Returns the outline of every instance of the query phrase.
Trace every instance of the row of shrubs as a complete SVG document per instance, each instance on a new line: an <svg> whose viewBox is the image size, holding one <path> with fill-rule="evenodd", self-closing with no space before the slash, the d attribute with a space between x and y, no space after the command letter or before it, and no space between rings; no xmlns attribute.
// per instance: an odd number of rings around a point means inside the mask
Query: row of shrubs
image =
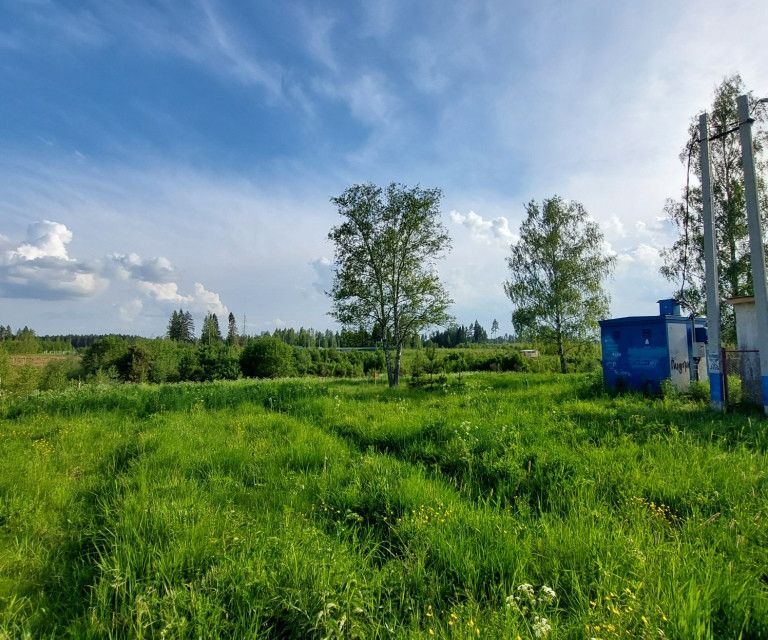
<svg viewBox="0 0 768 640"><path fill-rule="evenodd" d="M21 366L9 367L7 356L0 353L0 388L22 393L36 389L47 390L88 381L105 382L110 381L159 383L185 381L205 381L235 379L242 376L268 378L294 376L353 377L382 375L387 370L382 350L361 351L294 347L274 337L265 336L250 339L243 345L228 345L221 341L193 344L162 339L126 339L115 335L99 339L85 350L80 361L74 358L53 360L44 367ZM426 348L406 350L403 357L402 374L416 377L470 371L529 371L534 372L557 371L558 365L556 357L544 353L538 358L524 358L517 348L505 347L482 349L439 349L429 344Z"/></svg>

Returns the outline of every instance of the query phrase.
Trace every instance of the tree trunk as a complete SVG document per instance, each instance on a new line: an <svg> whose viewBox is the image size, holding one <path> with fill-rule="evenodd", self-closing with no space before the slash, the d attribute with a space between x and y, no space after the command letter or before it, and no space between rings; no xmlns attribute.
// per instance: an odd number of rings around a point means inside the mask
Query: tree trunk
<svg viewBox="0 0 768 640"><path fill-rule="evenodd" d="M565 357L564 342L561 326L559 318L556 322L556 339L561 372L563 374L567 373L567 365Z"/></svg>
<svg viewBox="0 0 768 640"><path fill-rule="evenodd" d="M390 346L384 343L382 346L384 351L388 379L388 383L390 387L396 386L397 382L393 365L392 360Z"/></svg>
<svg viewBox="0 0 768 640"><path fill-rule="evenodd" d="M394 372L393 380L390 384L390 386L394 387L398 386L399 382L401 362L402 352L402 344L399 344L397 347L395 359Z"/></svg>

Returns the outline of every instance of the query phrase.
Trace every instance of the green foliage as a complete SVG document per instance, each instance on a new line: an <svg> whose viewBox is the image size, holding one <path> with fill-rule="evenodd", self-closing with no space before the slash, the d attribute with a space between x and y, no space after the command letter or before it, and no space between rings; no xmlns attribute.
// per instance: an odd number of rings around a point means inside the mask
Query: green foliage
<svg viewBox="0 0 768 640"><path fill-rule="evenodd" d="M504 284L505 291L514 305L513 320L517 334L525 339L552 341L557 345L562 373L567 372L566 346L568 342L589 339L596 334L598 320L608 314L608 297L603 287L603 281L611 273L615 259L603 253L603 236L596 222L591 221L582 205L575 202L567 203L557 196L543 200L541 206L532 200L527 206L527 215L520 228L520 240L514 245L508 261L511 279Z"/></svg>
<svg viewBox="0 0 768 640"><path fill-rule="evenodd" d="M1 406L0 425L0 637L148 637L583 638L760 638L768 636L768 594L764 587L768 535L763 520L768 506L767 421L756 414L715 414L685 397L656 399L595 395L591 377L525 374L466 374L461 385L390 389L361 381L243 380L228 383L86 387L20 398Z"/></svg>
<svg viewBox="0 0 768 640"><path fill-rule="evenodd" d="M236 346L240 344L240 338L235 318L234 313L230 312L228 316L228 324L226 341L227 345L232 346Z"/></svg>
<svg viewBox="0 0 768 640"><path fill-rule="evenodd" d="M69 386L72 382L80 374L80 366L77 361L70 359L63 359L59 360L51 360L42 369L38 383L38 389L46 391L59 391L64 389Z"/></svg>
<svg viewBox="0 0 768 640"><path fill-rule="evenodd" d="M726 298L752 294L752 290L744 182L739 138L737 132L720 138L710 144L710 158L713 193L713 212L717 234L717 251L719 282L719 295ZM704 288L704 250L701 187L692 180L689 196L689 208L685 206L685 186L681 200L668 199L664 209L666 216L677 228L679 236L672 245L662 253L661 273L677 287L681 286L685 274L683 297L697 313L704 313L706 295ZM708 109L712 134L727 131L739 122L736 101L738 95L746 94L750 96L753 116L758 123L768 122L768 110L765 105L758 105L739 75L735 74L725 78L715 90L712 106ZM762 211L768 210L768 190L766 186L766 162L764 156L768 133L758 127L753 137L755 158L759 176L758 187ZM700 180L698 114L689 123L689 143L680 153L681 163L688 165L694 177ZM724 339L735 343L735 327L732 310L724 304Z"/></svg>
<svg viewBox="0 0 768 640"><path fill-rule="evenodd" d="M240 357L240 365L243 375L247 377L269 378L284 377L293 374L293 350L290 346L275 338L267 336L251 340L245 347Z"/></svg>
<svg viewBox="0 0 768 640"><path fill-rule="evenodd" d="M106 336L94 342L84 353L82 360L82 367L84 372L88 375L94 375L99 371L104 372L113 371L117 376L119 365L128 354L129 346L128 341L116 336Z"/></svg>
<svg viewBox="0 0 768 640"><path fill-rule="evenodd" d="M239 349L219 341L212 344L201 343L198 349L198 362L200 370L200 380L236 380L240 375L240 359L241 353Z"/></svg>
<svg viewBox="0 0 768 640"><path fill-rule="evenodd" d="M451 247L450 237L440 221L439 204L442 193L437 189L410 188L392 183L384 190L372 184L354 185L332 200L344 222L330 230L329 237L335 244L335 272L331 295L333 302L332 315L345 327L364 328L381 341L386 361L390 387L398 385L402 350L413 337L429 326L445 324L449 318L447 311L451 301L436 273L435 264Z"/></svg>
<svg viewBox="0 0 768 640"><path fill-rule="evenodd" d="M148 382L150 375L150 371L152 363L152 356L150 350L144 342L138 342L129 346L127 351L117 364L118 371L123 379L129 382L138 383Z"/></svg>
<svg viewBox="0 0 768 640"><path fill-rule="evenodd" d="M190 311L178 310L174 310L170 318L167 331L167 337L171 340L179 342L194 342L194 322Z"/></svg>
<svg viewBox="0 0 768 640"><path fill-rule="evenodd" d="M4 387L8 377L11 372L11 365L10 358L7 352L4 348L0 348L0 388Z"/></svg>
<svg viewBox="0 0 768 640"><path fill-rule="evenodd" d="M204 319L200 340L201 343L208 344L218 343L222 341L222 337L217 316L213 313L208 313Z"/></svg>
<svg viewBox="0 0 768 640"><path fill-rule="evenodd" d="M2 356L0 356L0 392L18 396L23 396L28 395L36 391L39 387L42 373L40 368L29 364L17 365L12 365Z"/></svg>

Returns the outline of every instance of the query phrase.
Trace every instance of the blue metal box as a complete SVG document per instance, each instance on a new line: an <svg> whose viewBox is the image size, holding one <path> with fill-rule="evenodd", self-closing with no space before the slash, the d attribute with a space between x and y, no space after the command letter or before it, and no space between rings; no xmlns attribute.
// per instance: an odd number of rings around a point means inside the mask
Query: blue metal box
<svg viewBox="0 0 768 640"><path fill-rule="evenodd" d="M691 318L680 316L680 305L674 300L659 300L661 315L618 318L600 321L603 373L606 387L617 390L630 389L658 393L662 380L669 379L676 388L683 390L689 386L691 380L706 380L705 344L706 340L706 318Z"/></svg>

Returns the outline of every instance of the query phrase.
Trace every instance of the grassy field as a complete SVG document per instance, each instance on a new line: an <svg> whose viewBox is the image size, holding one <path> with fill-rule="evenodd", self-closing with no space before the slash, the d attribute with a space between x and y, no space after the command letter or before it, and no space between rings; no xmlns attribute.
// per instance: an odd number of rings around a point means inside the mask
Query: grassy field
<svg viewBox="0 0 768 640"><path fill-rule="evenodd" d="M5 401L0 422L0 638L49 637L214 638L218 637L351 638L405 637L500 638L767 638L768 629L768 423L756 414L714 415L704 405L677 398L605 397L595 390L592 377L521 374L473 374L433 389L390 389L364 381L297 380L149 386L90 387Z"/></svg>

